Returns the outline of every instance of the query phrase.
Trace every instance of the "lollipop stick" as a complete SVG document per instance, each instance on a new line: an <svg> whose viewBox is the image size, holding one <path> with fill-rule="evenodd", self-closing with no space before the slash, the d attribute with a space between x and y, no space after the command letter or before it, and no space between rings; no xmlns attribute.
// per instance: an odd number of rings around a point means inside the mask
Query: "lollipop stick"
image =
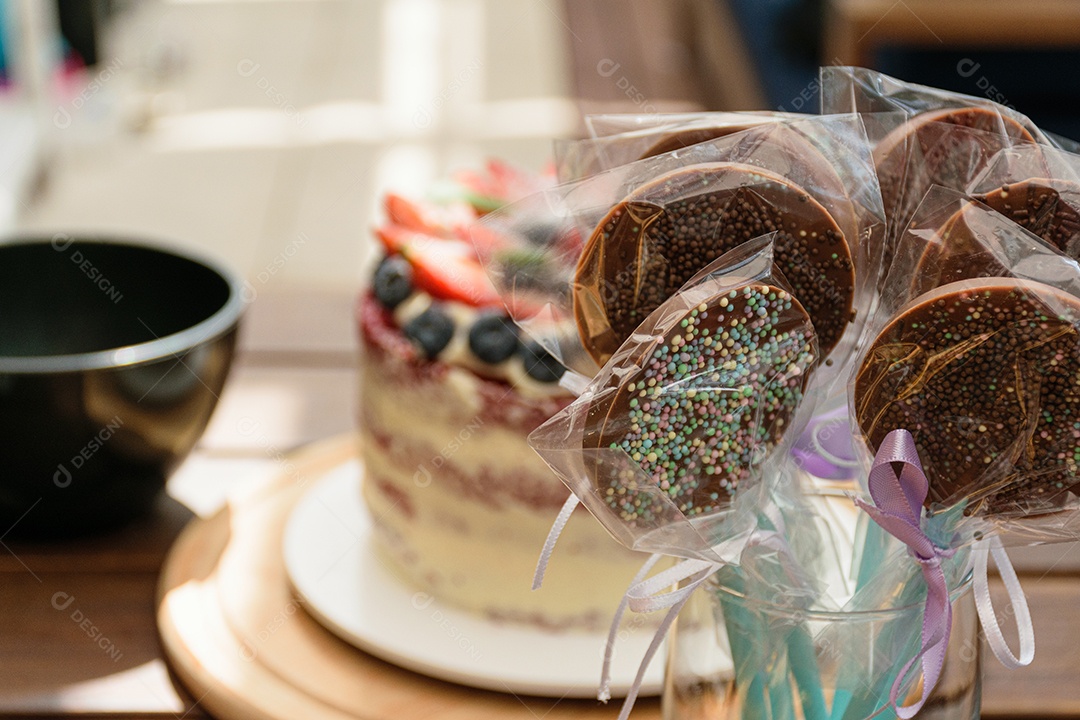
<svg viewBox="0 0 1080 720"><path fill-rule="evenodd" d="M768 638L765 628L756 615L745 604L745 584L737 569L726 565L717 575L720 587L718 593L732 657L737 688L746 688L742 705L742 720L768 720L764 678L762 674L765 654L760 643Z"/></svg>
<svg viewBox="0 0 1080 720"><path fill-rule="evenodd" d="M888 534L865 513L861 513L857 521L856 534L856 551L853 559L856 566L856 585L853 597L857 598L881 569L885 551L888 543ZM848 706L856 696L849 687L859 682L858 678L862 671L853 657L845 662L838 675L838 680L833 702L831 718L835 720L845 717Z"/></svg>

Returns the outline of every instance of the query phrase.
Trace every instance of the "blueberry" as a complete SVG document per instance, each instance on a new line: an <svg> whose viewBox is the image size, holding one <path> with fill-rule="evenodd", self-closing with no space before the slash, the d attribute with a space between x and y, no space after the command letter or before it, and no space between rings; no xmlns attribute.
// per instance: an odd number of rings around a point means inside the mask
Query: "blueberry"
<svg viewBox="0 0 1080 720"><path fill-rule="evenodd" d="M526 373L532 378L540 382L547 383L557 382L566 371L562 364L545 350L538 342L528 342L523 346L522 353Z"/></svg>
<svg viewBox="0 0 1080 720"><path fill-rule="evenodd" d="M373 284L374 292L377 299L386 309L393 310L410 296L413 290L411 265L402 257L397 255L384 258L380 263L375 272Z"/></svg>
<svg viewBox="0 0 1080 720"><path fill-rule="evenodd" d="M515 354L519 346L518 336L516 327L508 317L499 313L489 313L479 317L469 330L469 346L471 351L481 360L487 363L496 364L503 362Z"/></svg>
<svg viewBox="0 0 1080 720"><path fill-rule="evenodd" d="M433 359L448 345L454 334L454 324L450 317L438 306L433 305L426 310L408 322L403 329L404 334L420 348L428 359Z"/></svg>

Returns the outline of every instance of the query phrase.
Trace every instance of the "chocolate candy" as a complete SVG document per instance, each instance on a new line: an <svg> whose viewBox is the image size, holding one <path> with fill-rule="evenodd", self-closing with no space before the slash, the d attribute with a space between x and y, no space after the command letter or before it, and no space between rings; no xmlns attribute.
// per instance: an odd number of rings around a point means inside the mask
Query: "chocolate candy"
<svg viewBox="0 0 1080 720"><path fill-rule="evenodd" d="M1005 212L1006 216L1019 222L1013 225L998 219L983 206L973 202L967 203L936 231L936 239L926 245L913 274L912 289L913 296L955 281L983 277L1004 277L1014 275L985 245L990 241L1001 247L1007 242L1013 254L1031 258L1050 254L1032 234L1076 258L1080 239L1080 217L1051 184L1064 188L1072 184L1062 181L1030 180L1005 186L999 190L977 197L988 199ZM1020 248L1030 248L1021 254Z"/></svg>
<svg viewBox="0 0 1080 720"><path fill-rule="evenodd" d="M964 504L965 514L1027 515L1051 511L1063 505L1080 480L1080 300L1041 283L999 278L950 284L919 297L884 328L868 350L855 378L854 401L856 421L874 451L888 432L901 428L911 431L930 484L926 506Z"/></svg>
<svg viewBox="0 0 1080 720"><path fill-rule="evenodd" d="M886 268L891 261L895 239L903 232L927 190L934 184L961 191L982 170L997 151L1019 143L1035 143L1032 134L1018 122L993 110L981 108L952 108L922 113L899 126L876 145L874 155L886 217L890 225L890 236L886 248Z"/></svg>
<svg viewBox="0 0 1080 720"><path fill-rule="evenodd" d="M995 190L974 197L1074 259L1080 258L1080 184L1066 180L1033 178L1005 185Z"/></svg>
<svg viewBox="0 0 1080 720"><path fill-rule="evenodd" d="M630 369L625 373L612 373L606 387L598 389L587 412L583 449L623 451L631 460L621 465L605 453L586 454L599 493L624 522L651 526L671 515L672 506L688 518L725 509L738 487L783 434L801 397L807 374L816 357L812 325L802 305L784 290L761 282L734 289L699 294L692 309L657 313L619 354L620 367Z"/></svg>
<svg viewBox="0 0 1080 720"><path fill-rule="evenodd" d="M592 234L579 260L573 290L575 315L583 344L598 363L603 364L652 311L713 260L753 238L777 231L774 260L813 320L823 356L837 344L852 316L854 276L850 247L832 215L803 189L776 175L751 166L727 162L688 166L661 177L638 189L609 212Z"/></svg>
<svg viewBox="0 0 1080 720"><path fill-rule="evenodd" d="M724 162L742 162L737 157L749 155L757 157L764 155L773 174L782 176L797 185L802 184L810 195L826 206L848 241L859 237L859 222L845 185L836 169L806 133L821 129L811 123L802 122L792 123L776 122L763 117L757 117L736 125L688 128L672 132L665 136L644 155L642 159L709 141L737 133L744 133L737 139L725 144L724 155L733 154ZM699 156L700 163L715 159ZM703 151L700 155L709 156L711 151ZM761 153L761 147L767 147L767 152Z"/></svg>
<svg viewBox="0 0 1080 720"><path fill-rule="evenodd" d="M640 159L645 159L713 140L753 127L766 121L762 120L758 122L722 126L700 127L688 128L670 132L664 135L642 155Z"/></svg>
<svg viewBox="0 0 1080 720"><path fill-rule="evenodd" d="M952 282L977 278L1009 277L1013 274L978 240L991 232L994 226L993 216L984 208L973 203L966 203L936 231L934 240L925 246L912 276L911 298ZM1017 228L1015 235L1017 240L1027 240Z"/></svg>

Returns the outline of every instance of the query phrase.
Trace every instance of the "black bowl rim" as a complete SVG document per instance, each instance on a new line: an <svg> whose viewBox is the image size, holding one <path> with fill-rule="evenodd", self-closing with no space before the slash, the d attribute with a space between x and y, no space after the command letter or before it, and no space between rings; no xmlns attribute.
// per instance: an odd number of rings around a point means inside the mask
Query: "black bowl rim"
<svg viewBox="0 0 1080 720"><path fill-rule="evenodd" d="M174 256L202 266L219 276L229 286L229 297L218 311L196 324L174 333L141 343L87 353L41 356L0 356L0 374L58 374L122 368L174 357L226 334L237 326L247 304L244 295L244 285L238 275L217 259L170 241L98 234L62 233L53 236L17 235L0 238L0 255L7 247L53 244L60 238L72 245L109 245L126 247Z"/></svg>

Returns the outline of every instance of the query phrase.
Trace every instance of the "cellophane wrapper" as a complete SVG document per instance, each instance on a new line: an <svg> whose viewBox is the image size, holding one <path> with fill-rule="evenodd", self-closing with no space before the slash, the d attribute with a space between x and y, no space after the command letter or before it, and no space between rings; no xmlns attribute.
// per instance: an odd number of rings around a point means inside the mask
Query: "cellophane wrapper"
<svg viewBox="0 0 1080 720"><path fill-rule="evenodd" d="M886 432L903 427L912 433L930 484L929 511L945 545L958 545L995 533L1008 534L1011 543L1077 539L1080 464L1080 268L1076 261L1000 214L961 193L934 187L925 197L902 239L882 293L882 303L866 334L853 377L850 409L854 433L862 439L867 461Z"/></svg>
<svg viewBox="0 0 1080 720"><path fill-rule="evenodd" d="M593 136L585 139L555 141L555 165L558 179L564 182L580 179L608 169L712 140L765 123L808 119L806 115L762 112L707 112L699 113L588 116L585 121Z"/></svg>
<svg viewBox="0 0 1080 720"><path fill-rule="evenodd" d="M858 325L865 320L882 275L882 243L884 219L869 146L861 120L853 115L770 123L678 151L620 166L579 181L567 183L485 216L480 229L499 237L503 250L490 255L487 270L515 320L568 368L591 378L599 368L584 344L616 346L610 321L595 309L621 288L647 277L649 291L659 300L676 292L684 277L673 283L659 272L667 258L643 231L633 256L621 261L612 254L605 257L606 278L588 276L586 256L605 248L604 221L618 205L646 213L645 223L673 207L690 208L710 193L730 192L732 198L768 205L771 201L757 189L782 182L805 190L806 207L824 208L841 231L853 265L854 289L823 287L819 291L831 297L828 310L851 307L847 331L826 362L837 370L853 348ZM808 254L793 254L781 270L795 286L817 261ZM721 220L704 215L700 221L717 223L707 228L712 235L725 230ZM826 383L835 373L821 372L815 379ZM554 241L536 242L537 235ZM760 171L756 180L747 174Z"/></svg>
<svg viewBox="0 0 1080 720"><path fill-rule="evenodd" d="M991 158L984 169L965 189L967 194L975 196L996 190L1006 185L1034 178L1046 178L1080 184L1080 155L1070 151L1027 144L1021 144L1000 151Z"/></svg>
<svg viewBox="0 0 1080 720"><path fill-rule="evenodd" d="M1002 214L1071 257L1080 259L1080 156L1066 151L1027 145L1023 145L999 151L986 168L967 188L968 194Z"/></svg>
<svg viewBox="0 0 1080 720"><path fill-rule="evenodd" d="M714 262L654 311L599 371L576 401L532 433L528 442L614 538L630 549L681 557L734 563L756 525L762 469L772 456L782 456L800 429L806 381L818 358L816 336L807 316L789 297L790 289L772 262L772 235L747 243Z"/></svg>
<svg viewBox="0 0 1080 720"><path fill-rule="evenodd" d="M753 117L760 118L799 119L806 114L772 111L699 111L693 112L650 113L643 114L623 113L598 113L590 114L585 117L585 124L590 137L595 139L619 134L650 130L662 127L683 125L704 122L717 122L721 123L739 118Z"/></svg>
<svg viewBox="0 0 1080 720"><path fill-rule="evenodd" d="M996 130L1006 133L1005 122L1012 121L1024 127L1036 142L1045 145L1053 145L1048 136L1026 116L1012 108L989 99L907 82L867 68L847 66L823 66L820 71L821 97L821 110L823 114L845 113L876 114L884 113L883 118L891 118L895 125L881 124L869 135L872 142L880 140L886 132L902 122L923 113L954 108L980 108L999 116L1001 124Z"/></svg>
<svg viewBox="0 0 1080 720"><path fill-rule="evenodd" d="M821 71L822 111L826 113L855 112L862 114L874 152L884 208L889 225L886 240L886 265L890 261L896 243L905 230L924 194L935 184L962 191L981 173L993 155L1002 149L1025 144L1048 146L1052 143L1029 119L1013 109L989 100L908 83L864 68L840 67L823 67Z"/></svg>

